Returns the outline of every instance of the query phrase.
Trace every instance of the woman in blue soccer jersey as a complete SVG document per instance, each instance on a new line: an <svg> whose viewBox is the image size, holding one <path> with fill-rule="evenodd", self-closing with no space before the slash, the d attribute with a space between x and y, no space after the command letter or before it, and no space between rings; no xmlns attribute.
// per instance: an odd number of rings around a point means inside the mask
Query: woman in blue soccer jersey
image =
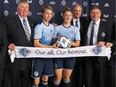
<svg viewBox="0 0 116 87"><path fill-rule="evenodd" d="M71 11L70 8L67 7L64 11L63 14L63 24L56 27L55 26L54 38L57 38L59 36L65 36L70 39L71 48L72 47L78 47L80 44L80 33L78 28L73 26L74 25L71 25L72 16L73 16ZM54 74L55 72L54 81L54 87L61 87L60 84L62 78L63 80L63 87L70 87L69 82L70 84L70 77L72 73L72 69L73 70L76 59L77 58L64 58L60 59L62 58L58 59L59 58L55 59L54 60Z"/></svg>
<svg viewBox="0 0 116 87"><path fill-rule="evenodd" d="M51 45L51 43L54 31L54 26L51 24L49 22L52 17L53 12L53 8L51 6L47 5L48 6L45 6L41 9L42 17L43 22L40 24L36 25L34 33L34 45L35 47L48 48L54 48L55 46L56 45ZM48 77L53 75L53 59L48 59L36 58L38 59L34 59L32 74L33 79L34 77L34 82L33 87L38 87L40 82L40 78L42 77L42 81L40 85L42 87L48 87Z"/></svg>

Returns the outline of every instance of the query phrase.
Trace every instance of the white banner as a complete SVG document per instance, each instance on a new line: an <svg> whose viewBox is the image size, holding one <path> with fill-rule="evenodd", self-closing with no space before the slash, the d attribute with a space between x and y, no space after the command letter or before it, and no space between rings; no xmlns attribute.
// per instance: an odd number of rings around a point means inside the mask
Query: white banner
<svg viewBox="0 0 116 87"><path fill-rule="evenodd" d="M110 56L111 50L111 48L106 48L104 45L103 47L99 47L95 45L93 46L85 46L73 48L62 49L58 48L59 49L51 48L47 48L31 47L24 47L16 46L15 50L10 52L11 61L14 62L14 59L17 58L63 58L67 57L65 58L70 57L78 57L93 56L107 56L109 60Z"/></svg>

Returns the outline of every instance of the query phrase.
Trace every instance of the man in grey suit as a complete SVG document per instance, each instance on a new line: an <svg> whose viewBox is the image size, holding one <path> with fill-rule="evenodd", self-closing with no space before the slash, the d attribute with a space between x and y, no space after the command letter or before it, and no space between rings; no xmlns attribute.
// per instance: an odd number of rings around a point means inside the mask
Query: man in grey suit
<svg viewBox="0 0 116 87"><path fill-rule="evenodd" d="M85 46L86 44L87 46L94 45L98 45L96 46L100 47L104 46L107 42L109 42L111 37L111 33L109 25L107 21L102 21L100 17L101 17L101 9L98 7L96 6L92 8L90 12L91 21L88 24L87 28L84 29L82 35L83 33L82 37L83 41L82 39L83 42L81 43ZM107 61L108 61L107 57L88 57L87 59L86 57L85 64L85 68L86 76L85 83L86 87L106 87L104 86L105 82L106 66ZM97 50L98 52L98 49Z"/></svg>
<svg viewBox="0 0 116 87"><path fill-rule="evenodd" d="M19 3L17 9L18 15L16 15L6 20L5 23L7 28L7 32L8 42L10 43L9 48L10 50L14 50L15 46L24 46L31 47L33 46L34 30L35 22L31 19L28 17L29 9L29 4L25 1L23 1ZM32 60L33 59L18 59L16 58L14 62L15 63L11 63L10 59L9 57L6 64L5 75L5 87L28 87L28 83L30 78L31 67L32 63L31 64Z"/></svg>
<svg viewBox="0 0 116 87"><path fill-rule="evenodd" d="M3 73L4 75L4 70L6 57L7 43L6 30L6 29L5 25L1 24L0 25L0 87L2 87L3 83L3 75L4 77Z"/></svg>

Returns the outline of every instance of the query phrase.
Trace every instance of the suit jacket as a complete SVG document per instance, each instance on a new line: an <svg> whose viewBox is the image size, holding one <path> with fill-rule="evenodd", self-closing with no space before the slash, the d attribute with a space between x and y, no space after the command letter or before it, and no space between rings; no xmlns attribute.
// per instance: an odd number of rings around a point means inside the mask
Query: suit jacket
<svg viewBox="0 0 116 87"><path fill-rule="evenodd" d="M100 20L100 22L98 34L97 39L97 43L100 41L109 42L111 39L111 35L110 24L109 26L108 22ZM90 23L90 21L88 21L86 25L87 25L85 29L83 29L82 33L83 31L82 36L82 40L83 38L82 42L82 46L85 46L87 42L87 37L88 27ZM106 58L97 58L98 60L98 62L104 62L104 59ZM106 59L106 61L107 61L107 60Z"/></svg>
<svg viewBox="0 0 116 87"><path fill-rule="evenodd" d="M6 56L5 58L6 55L7 47L7 42L6 29L5 25L1 24L0 25L0 66L3 66L4 67L5 60Z"/></svg>
<svg viewBox="0 0 116 87"><path fill-rule="evenodd" d="M80 37L82 37L82 33L84 28L85 30L85 26L87 23L86 24L87 20L88 19L81 17L80 17ZM73 25L74 25L72 20L71 23ZM82 38L81 41L83 40ZM81 43L80 44L81 46Z"/></svg>
<svg viewBox="0 0 116 87"><path fill-rule="evenodd" d="M7 33L8 41L9 43L13 43L17 46L25 46L32 47L33 46L34 36L34 32L35 22L31 19L29 17L27 18L29 22L31 30L31 34L30 41L29 43L24 30L20 20L18 16L16 16L18 15L14 16L6 20L5 23L7 27ZM9 68L17 70L23 70L27 69L31 67L31 59L15 59L14 63L11 63L10 58L8 58L6 68Z"/></svg>
<svg viewBox="0 0 116 87"><path fill-rule="evenodd" d="M80 19L80 36L82 32L86 25L87 26L86 24L88 24L85 22L89 21L85 18L83 17L78 18ZM73 23L73 19L72 18L71 25L75 25ZM58 24L62 24L63 22L63 20L60 20L62 21Z"/></svg>
<svg viewBox="0 0 116 87"><path fill-rule="evenodd" d="M115 40L116 34L116 22L114 22L112 26L111 41L113 44L113 46L111 50L112 51L110 61L109 59L108 65L111 67L116 67L116 38Z"/></svg>

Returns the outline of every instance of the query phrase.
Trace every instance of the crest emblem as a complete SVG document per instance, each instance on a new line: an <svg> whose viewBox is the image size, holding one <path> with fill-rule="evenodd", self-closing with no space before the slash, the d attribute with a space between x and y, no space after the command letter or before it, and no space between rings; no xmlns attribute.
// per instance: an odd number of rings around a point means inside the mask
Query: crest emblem
<svg viewBox="0 0 116 87"><path fill-rule="evenodd" d="M28 49L24 48L20 49L19 50L19 55L24 56L25 57L31 53L32 52Z"/></svg>
<svg viewBox="0 0 116 87"><path fill-rule="evenodd" d="M97 55L101 53L102 51L103 50L99 47L97 46L91 50L91 52Z"/></svg>
<svg viewBox="0 0 116 87"><path fill-rule="evenodd" d="M58 66L55 62L54 67L54 68L58 68Z"/></svg>
<svg viewBox="0 0 116 87"><path fill-rule="evenodd" d="M34 74L36 76L40 75L39 74L38 71L35 71Z"/></svg>
<svg viewBox="0 0 116 87"><path fill-rule="evenodd" d="M105 37L105 33L103 31L101 35L103 37Z"/></svg>

